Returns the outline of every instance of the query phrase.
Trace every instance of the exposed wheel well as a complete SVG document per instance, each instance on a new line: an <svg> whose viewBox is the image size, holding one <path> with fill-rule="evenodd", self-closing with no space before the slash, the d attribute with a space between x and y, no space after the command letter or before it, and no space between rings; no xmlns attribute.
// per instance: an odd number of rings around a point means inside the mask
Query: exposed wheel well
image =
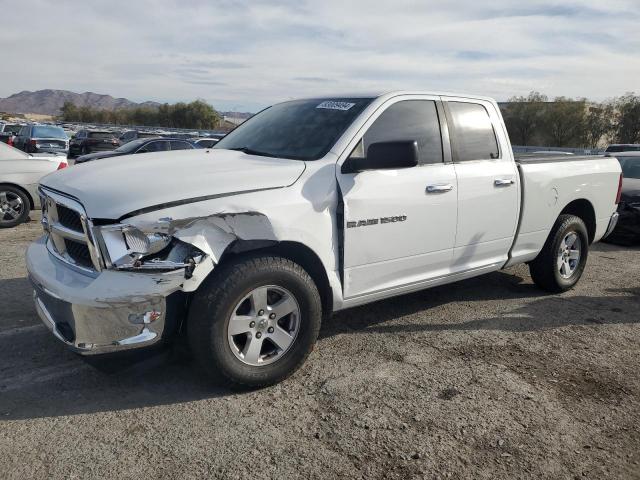
<svg viewBox="0 0 640 480"><path fill-rule="evenodd" d="M263 253L276 255L294 261L304 268L311 277L316 285L320 294L324 316L330 315L333 310L333 296L329 281L323 264L315 252L305 245L301 243L289 241L276 242L266 241L248 241L238 240L229 246L221 258L220 263L226 262L233 259L237 259L248 254Z"/></svg>
<svg viewBox="0 0 640 480"><path fill-rule="evenodd" d="M587 227L587 231L590 243L594 241L596 229L596 220L594 208L588 200L582 199L571 201L560 213L560 215L565 214L569 214L574 215L582 219Z"/></svg>
<svg viewBox="0 0 640 480"><path fill-rule="evenodd" d="M19 185L13 183L5 182L0 182L0 186L10 186L19 190L25 194L29 200L30 204L30 210L34 210L34 201L32 197L28 191Z"/></svg>

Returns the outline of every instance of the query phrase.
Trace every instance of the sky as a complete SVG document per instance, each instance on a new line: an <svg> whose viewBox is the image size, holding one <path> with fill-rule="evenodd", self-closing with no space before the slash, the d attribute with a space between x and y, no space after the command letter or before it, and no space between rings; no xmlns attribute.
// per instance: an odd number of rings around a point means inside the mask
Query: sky
<svg viewBox="0 0 640 480"><path fill-rule="evenodd" d="M137 101L177 102L202 98L220 110L255 111L278 101L306 96L385 91L394 89L463 92L490 96L503 100L535 90L554 96L583 97L598 101L640 89L640 0L567 0L563 1L525 0L416 0L280 0L276 1L154 0L102 1L0 0L0 98L25 90L54 89L102 93Z"/></svg>

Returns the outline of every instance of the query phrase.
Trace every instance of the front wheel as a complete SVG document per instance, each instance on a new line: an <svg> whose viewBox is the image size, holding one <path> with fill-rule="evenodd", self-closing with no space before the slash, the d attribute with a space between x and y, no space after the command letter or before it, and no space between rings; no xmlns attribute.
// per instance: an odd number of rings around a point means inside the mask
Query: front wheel
<svg viewBox="0 0 640 480"><path fill-rule="evenodd" d="M216 378L222 377L236 384L251 387L262 387L282 381L299 368L313 349L320 327L322 310L319 292L313 280L301 266L287 259L275 256L259 255L245 258L220 267L211 279L204 283L192 302L187 325L189 344L196 360L208 376Z"/></svg>
<svg viewBox="0 0 640 480"><path fill-rule="evenodd" d="M589 240L585 224L580 218L573 215L560 215L555 224L541 252L529 265L531 275L534 282L542 289L555 293L563 292L571 288L579 281L587 262L589 247Z"/></svg>

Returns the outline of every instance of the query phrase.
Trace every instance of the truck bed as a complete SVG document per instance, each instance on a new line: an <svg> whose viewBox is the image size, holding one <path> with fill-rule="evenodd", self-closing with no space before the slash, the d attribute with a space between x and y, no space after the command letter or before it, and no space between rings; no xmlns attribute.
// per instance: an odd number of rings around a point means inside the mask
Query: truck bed
<svg viewBox="0 0 640 480"><path fill-rule="evenodd" d="M615 209L615 195L620 173L620 165L615 158L596 155L579 156L575 155L524 155L515 157L520 177L521 193L520 221L515 241L511 251L511 264L529 261L537 256L560 213L572 202L578 202L587 209L591 209L593 226L590 233L594 241L599 240L606 230L610 218ZM551 162L557 166L549 166Z"/></svg>

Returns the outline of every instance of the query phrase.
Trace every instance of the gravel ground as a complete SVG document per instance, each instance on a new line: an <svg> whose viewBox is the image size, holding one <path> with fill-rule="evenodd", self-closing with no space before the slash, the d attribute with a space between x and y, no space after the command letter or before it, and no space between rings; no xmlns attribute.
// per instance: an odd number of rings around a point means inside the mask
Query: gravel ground
<svg viewBox="0 0 640 480"><path fill-rule="evenodd" d="M115 375L101 374L67 351L42 326L34 310L24 265L24 248L41 232L37 220L0 234L0 478L402 478L640 478L640 251L601 244L594 246L584 278L572 292L550 296L533 286L526 267L513 268L486 276L342 312L324 324L317 347L303 368L284 383L264 390L240 393L221 385L209 385L197 376L188 360L169 354Z"/></svg>

